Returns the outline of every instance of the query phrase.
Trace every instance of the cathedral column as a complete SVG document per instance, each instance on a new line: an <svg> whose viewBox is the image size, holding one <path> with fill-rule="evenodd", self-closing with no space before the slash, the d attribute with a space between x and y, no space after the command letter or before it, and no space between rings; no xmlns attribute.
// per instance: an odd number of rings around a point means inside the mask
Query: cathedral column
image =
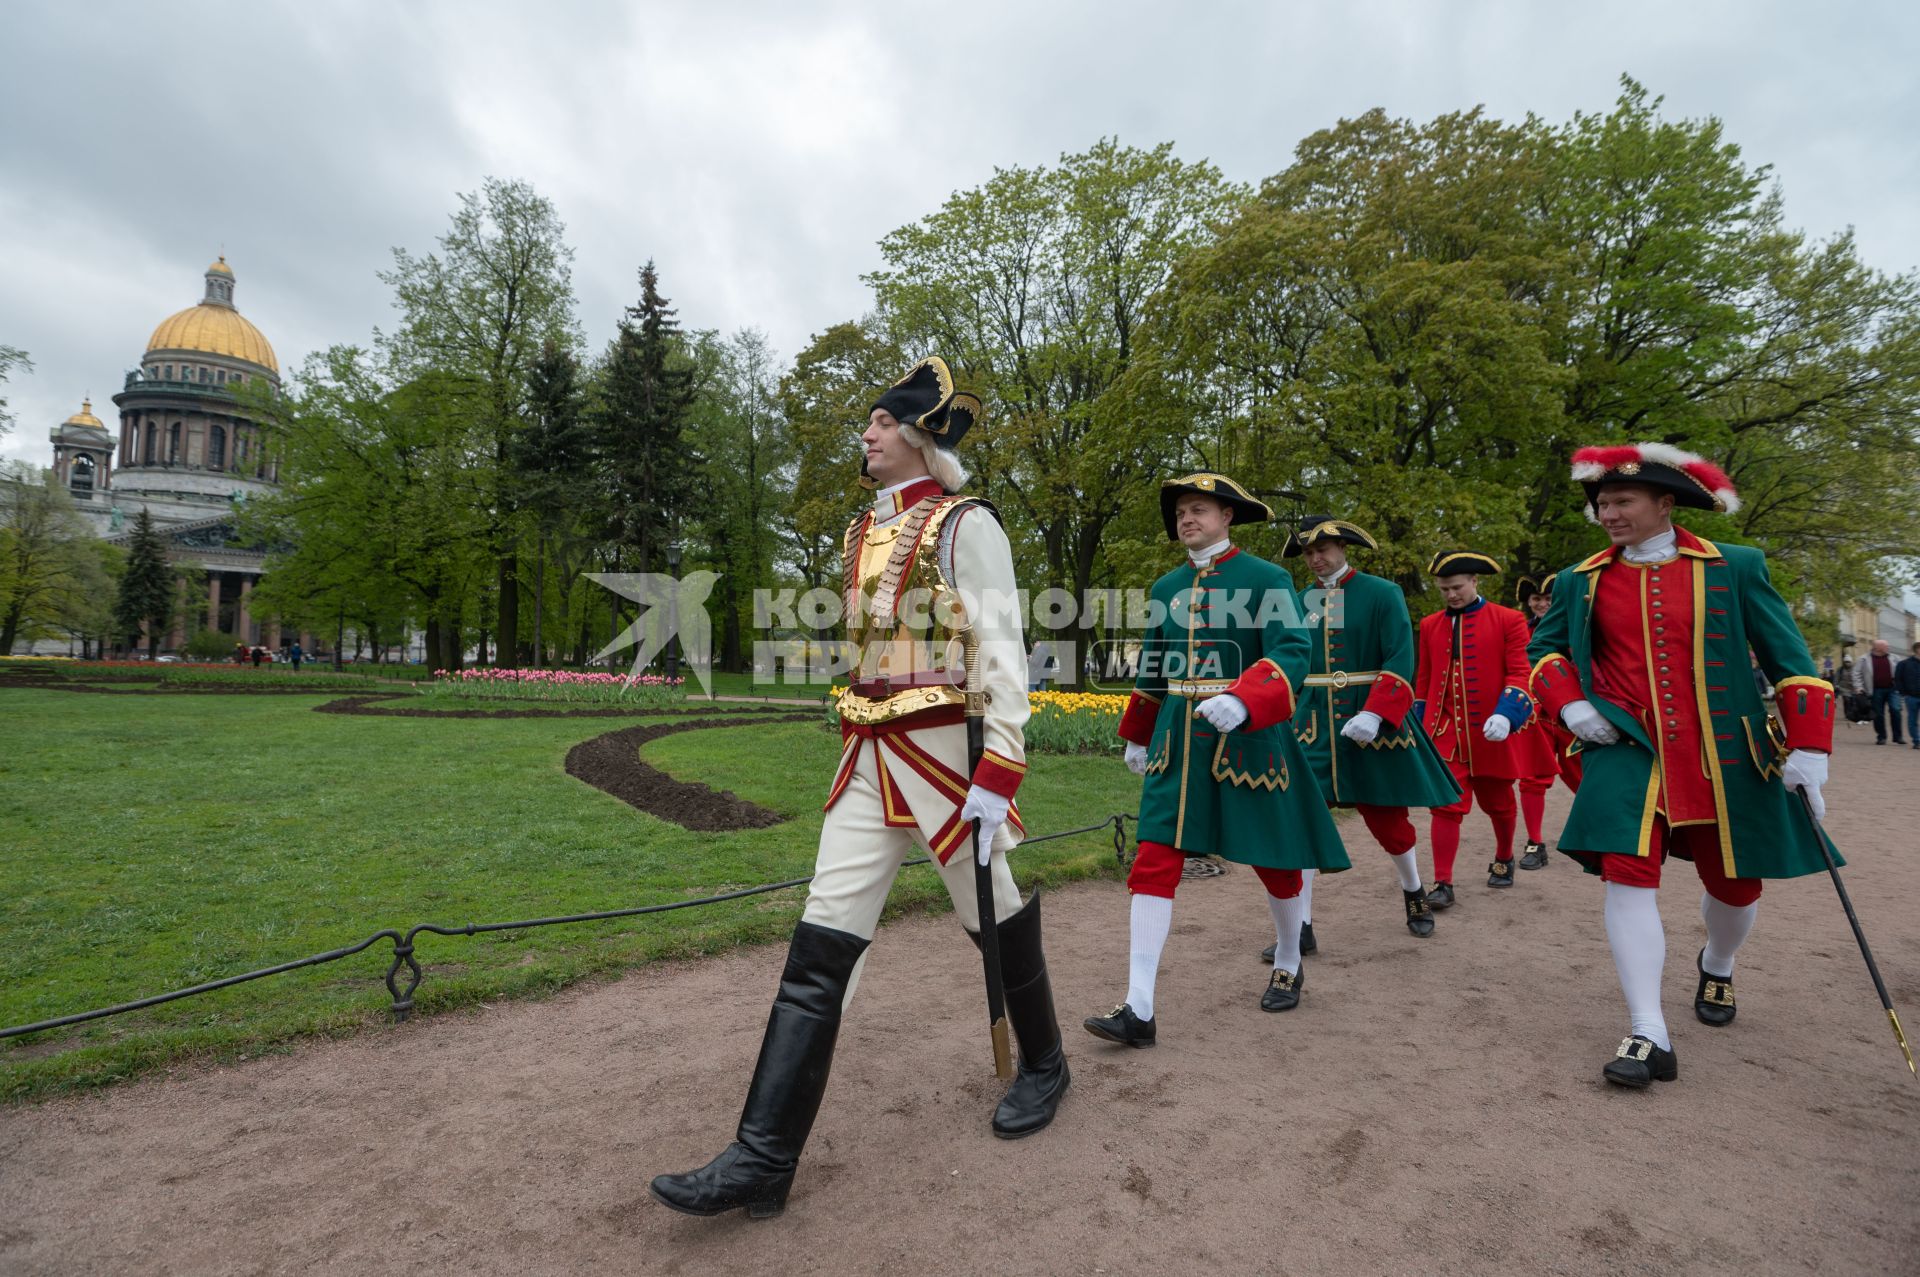
<svg viewBox="0 0 1920 1277"><path fill-rule="evenodd" d="M175 621L167 645L176 652L181 650L185 642L188 608L188 597L187 582L183 579L178 582L175 603Z"/></svg>
<svg viewBox="0 0 1920 1277"><path fill-rule="evenodd" d="M252 644L251 629L251 621L248 608L248 601L253 582L250 576L243 575L240 579L240 596L236 611L236 639L241 642Z"/></svg>
<svg viewBox="0 0 1920 1277"><path fill-rule="evenodd" d="M221 596L221 588L220 573L212 570L208 575L208 629L219 631Z"/></svg>

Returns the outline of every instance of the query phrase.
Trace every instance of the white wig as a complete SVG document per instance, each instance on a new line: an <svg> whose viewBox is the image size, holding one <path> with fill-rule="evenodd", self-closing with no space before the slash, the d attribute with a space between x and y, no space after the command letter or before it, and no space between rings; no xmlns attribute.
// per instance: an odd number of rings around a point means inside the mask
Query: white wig
<svg viewBox="0 0 1920 1277"><path fill-rule="evenodd" d="M951 450L940 448L931 435L915 426L900 424L899 430L901 437L921 452L931 477L950 493L960 491L968 476L967 468Z"/></svg>

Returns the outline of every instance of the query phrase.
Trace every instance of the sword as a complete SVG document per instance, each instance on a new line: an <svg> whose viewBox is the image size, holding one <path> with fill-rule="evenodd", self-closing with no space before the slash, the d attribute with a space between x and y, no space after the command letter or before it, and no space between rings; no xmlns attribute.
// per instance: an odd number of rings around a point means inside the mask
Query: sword
<svg viewBox="0 0 1920 1277"><path fill-rule="evenodd" d="M969 851L973 861L980 928L979 939L984 968L991 1042L996 1072L1002 1081L1011 1081L1014 1076L1005 1006L1005 995L990 867L980 861L980 823L977 818L971 821L972 829ZM976 773L984 752L985 693L981 685L977 634L970 625L961 635L965 678L964 688L969 778Z"/></svg>
<svg viewBox="0 0 1920 1277"><path fill-rule="evenodd" d="M1816 834L1816 839L1882 1005L1890 1021L1894 1035L1909 1068L1918 1077L1920 1073L1885 985L1827 843L1821 823L1814 812L1804 786L1796 786L1795 791Z"/></svg>

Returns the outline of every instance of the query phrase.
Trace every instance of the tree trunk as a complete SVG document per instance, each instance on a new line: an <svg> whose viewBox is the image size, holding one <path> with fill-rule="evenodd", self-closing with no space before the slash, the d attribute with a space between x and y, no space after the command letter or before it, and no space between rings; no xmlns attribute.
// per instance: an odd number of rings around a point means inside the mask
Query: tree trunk
<svg viewBox="0 0 1920 1277"><path fill-rule="evenodd" d="M496 664L512 664L516 662L518 650L518 565L516 553L508 552L499 559L497 567L497 581L498 599L496 637Z"/></svg>
<svg viewBox="0 0 1920 1277"><path fill-rule="evenodd" d="M544 571L546 555L546 542L544 528L539 535L537 543L534 598L534 613L532 663L534 668L541 669L546 667L545 654L542 645L542 626L544 611Z"/></svg>
<svg viewBox="0 0 1920 1277"><path fill-rule="evenodd" d="M425 656L430 671L446 668L441 647L440 622L429 614L424 629Z"/></svg>

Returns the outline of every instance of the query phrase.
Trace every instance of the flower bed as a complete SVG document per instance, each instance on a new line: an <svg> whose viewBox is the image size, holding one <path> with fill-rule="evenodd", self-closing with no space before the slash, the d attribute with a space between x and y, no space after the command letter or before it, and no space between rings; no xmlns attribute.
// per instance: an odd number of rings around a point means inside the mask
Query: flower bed
<svg viewBox="0 0 1920 1277"><path fill-rule="evenodd" d="M607 705L679 705L685 701L685 679L651 675L632 676L606 673L585 673L573 671L499 668L433 671L432 681L419 689L428 697L454 699L508 699Z"/></svg>

